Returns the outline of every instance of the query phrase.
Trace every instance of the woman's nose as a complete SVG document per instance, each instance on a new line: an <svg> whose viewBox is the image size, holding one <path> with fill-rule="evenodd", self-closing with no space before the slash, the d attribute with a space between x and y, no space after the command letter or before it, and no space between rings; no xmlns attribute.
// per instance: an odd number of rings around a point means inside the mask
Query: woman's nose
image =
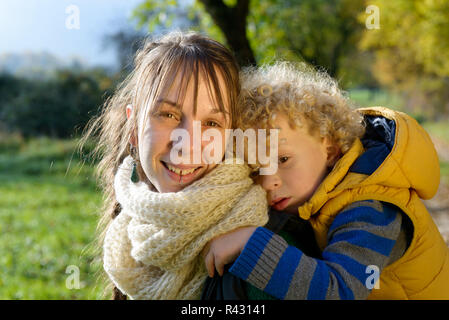
<svg viewBox="0 0 449 320"><path fill-rule="evenodd" d="M281 187L282 183L281 179L279 178L277 174L273 174L275 175L264 175L260 176L261 186L267 191L273 191Z"/></svg>
<svg viewBox="0 0 449 320"><path fill-rule="evenodd" d="M177 147L182 147L183 151L189 153L184 156L189 156L193 164L198 164L194 162L201 161L201 125L200 121L196 121L192 119L185 118L179 123L178 129L182 129L185 134L182 140L182 144Z"/></svg>

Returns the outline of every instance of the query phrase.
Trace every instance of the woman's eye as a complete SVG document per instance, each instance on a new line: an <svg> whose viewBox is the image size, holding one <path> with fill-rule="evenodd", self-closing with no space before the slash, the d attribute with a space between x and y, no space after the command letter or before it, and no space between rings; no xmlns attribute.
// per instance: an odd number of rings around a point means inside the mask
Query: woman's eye
<svg viewBox="0 0 449 320"><path fill-rule="evenodd" d="M220 126L217 122L209 120L210 121L207 121L205 122L205 126L212 127L220 127Z"/></svg>
<svg viewBox="0 0 449 320"><path fill-rule="evenodd" d="M285 163L289 158L285 156L279 158L279 163Z"/></svg>
<svg viewBox="0 0 449 320"><path fill-rule="evenodd" d="M167 112L161 112L159 115L164 118L173 119L177 120L177 118L173 113Z"/></svg>

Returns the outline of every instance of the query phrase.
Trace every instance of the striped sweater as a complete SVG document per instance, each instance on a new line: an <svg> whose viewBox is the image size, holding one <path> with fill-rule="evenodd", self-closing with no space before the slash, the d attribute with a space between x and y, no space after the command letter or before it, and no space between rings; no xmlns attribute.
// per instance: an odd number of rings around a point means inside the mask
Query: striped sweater
<svg viewBox="0 0 449 320"><path fill-rule="evenodd" d="M383 268L400 258L407 248L412 234L412 227L408 218L396 207L390 204L377 201L360 201L352 204L337 215L329 229L328 236L328 244L322 252L321 258L313 258L294 246L288 244L282 237L267 229L262 227L257 228L246 244L242 252L228 271L246 281L253 286L278 299L366 299L372 290L376 290L374 284Z"/></svg>

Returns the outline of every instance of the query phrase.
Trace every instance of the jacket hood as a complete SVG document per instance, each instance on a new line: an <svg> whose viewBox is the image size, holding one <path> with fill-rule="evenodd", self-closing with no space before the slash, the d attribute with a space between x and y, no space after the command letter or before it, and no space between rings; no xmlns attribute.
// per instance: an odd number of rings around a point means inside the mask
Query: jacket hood
<svg viewBox="0 0 449 320"><path fill-rule="evenodd" d="M361 173L368 176L362 183L363 185L376 184L391 187L414 189L422 199L431 199L435 194L439 186L440 174L439 160L433 144L427 132L418 124L416 120L404 113L380 107L358 109L365 116L366 132L361 141L365 150L350 167L349 172Z"/></svg>

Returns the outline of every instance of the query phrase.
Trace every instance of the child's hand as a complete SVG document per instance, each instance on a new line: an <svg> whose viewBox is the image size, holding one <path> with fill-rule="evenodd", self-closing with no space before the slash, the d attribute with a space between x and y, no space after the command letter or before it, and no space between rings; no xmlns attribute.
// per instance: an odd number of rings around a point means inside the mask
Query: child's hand
<svg viewBox="0 0 449 320"><path fill-rule="evenodd" d="M256 228L257 227L242 227L214 238L206 245L202 252L203 258L204 256L206 268L210 277L214 277L214 271L216 268L221 277L223 274L225 265L235 260L239 255Z"/></svg>

